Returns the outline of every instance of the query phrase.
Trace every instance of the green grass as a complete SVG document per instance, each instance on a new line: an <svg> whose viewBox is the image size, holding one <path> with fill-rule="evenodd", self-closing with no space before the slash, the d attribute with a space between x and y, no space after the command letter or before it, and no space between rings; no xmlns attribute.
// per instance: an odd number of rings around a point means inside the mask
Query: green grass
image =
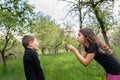
<svg viewBox="0 0 120 80"><path fill-rule="evenodd" d="M46 80L105 80L104 73L104 72L103 68L94 61L89 65L90 66L85 67L81 64L78 61L75 56L71 53L72 54L68 53L69 54L65 53L67 54L60 54L55 57L51 55L51 58L50 55L42 56L40 57L42 68L43 66L43 72L44 70Z"/></svg>
<svg viewBox="0 0 120 80"><path fill-rule="evenodd" d="M5 67L4 67L2 62L0 62L0 80L25 80L25 78L23 68L22 59L19 58L19 59L8 60L7 62L7 66Z"/></svg>
<svg viewBox="0 0 120 80"><path fill-rule="evenodd" d="M39 57L41 64L42 67L44 72L45 78L47 80L105 80L105 73L102 67L97 63L93 60L91 64L89 66L85 67L81 64L79 62L76 58L73 53L61 53L57 54L55 57L52 55L40 55ZM16 59L7 60L7 67L4 67L2 62L0 62L0 80L25 80L25 76L24 74L23 67L22 58L18 57L20 58ZM116 48L117 55L120 60L120 53L119 55L120 51L119 48Z"/></svg>

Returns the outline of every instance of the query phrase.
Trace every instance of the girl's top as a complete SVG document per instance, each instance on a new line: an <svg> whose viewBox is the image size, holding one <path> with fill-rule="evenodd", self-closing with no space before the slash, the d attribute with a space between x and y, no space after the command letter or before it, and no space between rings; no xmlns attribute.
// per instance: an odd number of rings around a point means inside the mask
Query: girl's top
<svg viewBox="0 0 120 80"><path fill-rule="evenodd" d="M103 54L98 52L98 47L96 43L90 43L89 47L85 47L85 51L89 54L94 53L95 54L94 59L104 68L106 72L111 74L116 75L120 74L120 62L116 59L114 55L109 55Z"/></svg>

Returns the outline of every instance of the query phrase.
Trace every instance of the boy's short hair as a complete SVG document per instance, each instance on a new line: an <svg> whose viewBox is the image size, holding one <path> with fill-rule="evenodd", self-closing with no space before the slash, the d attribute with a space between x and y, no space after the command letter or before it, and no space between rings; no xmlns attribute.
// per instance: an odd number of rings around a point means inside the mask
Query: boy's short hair
<svg viewBox="0 0 120 80"><path fill-rule="evenodd" d="M28 47L29 43L29 42L34 41L35 37L36 36L30 35L25 35L22 39L22 44L25 49Z"/></svg>

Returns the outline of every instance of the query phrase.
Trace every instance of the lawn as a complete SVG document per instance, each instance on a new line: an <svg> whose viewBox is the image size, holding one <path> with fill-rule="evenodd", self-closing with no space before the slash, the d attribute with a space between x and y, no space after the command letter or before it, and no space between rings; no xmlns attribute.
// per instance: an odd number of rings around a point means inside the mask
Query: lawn
<svg viewBox="0 0 120 80"><path fill-rule="evenodd" d="M45 77L46 80L105 80L105 73L102 67L97 63L93 60L91 64L89 66L85 67L81 64L79 62L76 58L72 53L60 53L55 56L48 54L50 55L39 55L39 60L40 58L41 65L43 69ZM23 69L22 57L20 57L16 59L7 60L7 67L4 67L2 62L0 62L0 80L25 80L25 77ZM116 52L119 53L120 51L118 51L119 49L120 48L116 49ZM117 56L119 55L118 53Z"/></svg>

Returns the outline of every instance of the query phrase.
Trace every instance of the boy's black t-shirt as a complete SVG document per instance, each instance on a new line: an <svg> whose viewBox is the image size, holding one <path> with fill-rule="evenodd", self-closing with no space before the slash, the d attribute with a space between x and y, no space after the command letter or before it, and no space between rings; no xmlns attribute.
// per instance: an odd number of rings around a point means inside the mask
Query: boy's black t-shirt
<svg viewBox="0 0 120 80"><path fill-rule="evenodd" d="M33 50L29 48L26 48L23 56L24 69L26 78L26 80L44 80L44 76L43 71L40 65L40 62L38 58L38 54Z"/></svg>
<svg viewBox="0 0 120 80"><path fill-rule="evenodd" d="M94 59L104 68L106 72L112 74L116 75L120 74L120 62L116 59L114 55L108 55L102 54L98 52L98 47L96 43L92 43L88 46L90 47L85 47L85 51L89 54L91 53L95 53L95 55Z"/></svg>

